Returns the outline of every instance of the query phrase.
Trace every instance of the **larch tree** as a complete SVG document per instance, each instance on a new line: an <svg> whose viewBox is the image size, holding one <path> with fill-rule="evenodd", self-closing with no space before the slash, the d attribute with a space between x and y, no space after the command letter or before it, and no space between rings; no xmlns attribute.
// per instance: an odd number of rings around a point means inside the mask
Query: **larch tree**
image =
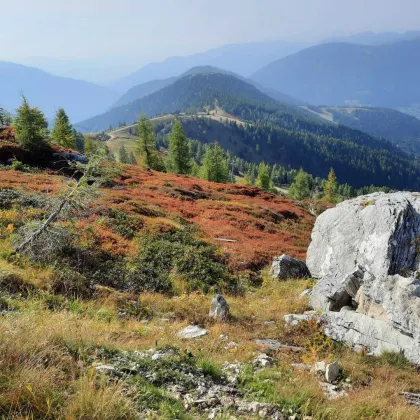
<svg viewBox="0 0 420 420"><path fill-rule="evenodd" d="M189 174L191 171L191 155L188 143L187 137L179 120L175 118L169 140L169 146L167 164L168 170L175 173L185 175Z"/></svg>
<svg viewBox="0 0 420 420"><path fill-rule="evenodd" d="M328 176L327 181L324 186L324 199L329 202L333 202L336 200L337 196L338 182L333 168L331 168Z"/></svg>
<svg viewBox="0 0 420 420"><path fill-rule="evenodd" d="M17 114L14 121L15 135L20 146L24 149L30 151L38 151L44 149L47 143L48 129L48 123L43 113L38 108L30 106L26 98L23 95L23 100L21 105L17 110Z"/></svg>
<svg viewBox="0 0 420 420"><path fill-rule="evenodd" d="M228 163L223 150L218 143L216 143L207 149L203 159L202 176L205 179L209 181L223 183L228 183L230 180Z"/></svg>
<svg viewBox="0 0 420 420"><path fill-rule="evenodd" d="M290 197L297 200L301 200L310 198L312 189L313 180L311 175L307 173L301 168L296 176L295 181L291 184L289 192Z"/></svg>
<svg viewBox="0 0 420 420"><path fill-rule="evenodd" d="M268 164L262 163L261 162L258 169L257 186L262 189L266 191L270 191L271 190L273 186Z"/></svg>
<svg viewBox="0 0 420 420"><path fill-rule="evenodd" d="M51 133L51 137L55 143L65 148L72 149L72 150L76 149L76 137L74 133L73 128L65 111L62 107L57 112L54 121L54 125Z"/></svg>
<svg viewBox="0 0 420 420"><path fill-rule="evenodd" d="M160 171L164 170L164 164L162 159L156 147L156 136L153 124L145 115L141 115L138 121L138 128L139 138L136 142L136 151L141 158L143 166L147 168Z"/></svg>

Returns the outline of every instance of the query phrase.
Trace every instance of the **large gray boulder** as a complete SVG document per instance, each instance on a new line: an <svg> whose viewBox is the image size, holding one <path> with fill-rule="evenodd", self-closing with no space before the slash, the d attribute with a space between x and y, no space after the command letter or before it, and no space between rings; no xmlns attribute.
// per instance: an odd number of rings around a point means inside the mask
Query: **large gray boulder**
<svg viewBox="0 0 420 420"><path fill-rule="evenodd" d="M282 256L274 258L270 272L270 276L277 279L282 280L290 279L307 278L311 277L311 274L308 269L307 265L303 262L287 255L283 254Z"/></svg>
<svg viewBox="0 0 420 420"><path fill-rule="evenodd" d="M314 309L324 311L325 332L334 339L346 342L355 347L365 347L376 355L386 350L403 352L409 360L420 364L420 282L417 278L419 267L420 241L420 194L399 192L390 194L378 193L360 197L339 204L336 208L328 210L318 217L312 235L312 241L307 254L307 264L313 276L319 279L310 296L310 302Z"/></svg>

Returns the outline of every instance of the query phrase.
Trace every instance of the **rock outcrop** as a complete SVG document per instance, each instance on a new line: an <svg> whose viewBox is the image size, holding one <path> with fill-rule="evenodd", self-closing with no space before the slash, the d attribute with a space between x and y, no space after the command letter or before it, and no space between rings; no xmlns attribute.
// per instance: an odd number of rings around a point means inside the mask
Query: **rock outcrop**
<svg viewBox="0 0 420 420"><path fill-rule="evenodd" d="M224 321L228 319L229 315L229 306L227 302L222 295L218 294L212 300L210 309L209 313L209 317L219 321Z"/></svg>
<svg viewBox="0 0 420 420"><path fill-rule="evenodd" d="M377 193L361 197L338 204L336 208L328 210L318 217L312 235L312 241L307 254L307 265L313 276L319 279L310 296L310 302L314 309L325 311L323 317L326 334L337 340L345 342L357 348L366 348L374 354L379 354L385 350L401 352L412 362L420 363L420 282L418 278L420 247L420 194L400 192L391 194Z"/></svg>
<svg viewBox="0 0 420 420"><path fill-rule="evenodd" d="M284 254L282 256L274 258L270 272L270 276L277 279L281 280L303 278L307 278L312 277L305 263L301 261Z"/></svg>

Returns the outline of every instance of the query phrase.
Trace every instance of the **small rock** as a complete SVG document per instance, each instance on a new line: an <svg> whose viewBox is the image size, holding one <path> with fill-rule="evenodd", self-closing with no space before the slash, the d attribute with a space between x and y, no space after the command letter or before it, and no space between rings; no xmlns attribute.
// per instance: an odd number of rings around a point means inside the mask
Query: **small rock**
<svg viewBox="0 0 420 420"><path fill-rule="evenodd" d="M112 373L116 372L116 368L113 366L109 365L105 365L102 364L100 365L95 366L95 367L96 370L102 373Z"/></svg>
<svg viewBox="0 0 420 420"><path fill-rule="evenodd" d="M318 373L318 372L325 373L326 371L326 363L323 361L319 362L316 362L314 366L314 371Z"/></svg>
<svg viewBox="0 0 420 420"><path fill-rule="evenodd" d="M225 347L226 350L236 350L239 346L239 344L238 343L231 341L233 342L229 342Z"/></svg>
<svg viewBox="0 0 420 420"><path fill-rule="evenodd" d="M209 313L209 317L215 319L219 321L226 321L229 315L229 306L228 304L222 295L218 294L213 299L211 303L211 305Z"/></svg>
<svg viewBox="0 0 420 420"><path fill-rule="evenodd" d="M337 386L329 383L323 382L319 382L320 385L328 399L333 400L347 395L347 394L344 390Z"/></svg>
<svg viewBox="0 0 420 420"><path fill-rule="evenodd" d="M292 314L284 315L284 319L287 325L292 326L296 326L302 322L305 321L309 321L318 317L318 316L315 311L314 312L303 314Z"/></svg>
<svg viewBox="0 0 420 420"><path fill-rule="evenodd" d="M253 364L254 366L263 368L271 366L275 363L275 359L265 354L260 354L253 362Z"/></svg>
<svg viewBox="0 0 420 420"><path fill-rule="evenodd" d="M195 326L191 325L178 332L177 336L180 338L190 339L193 338L197 338L205 335L209 332L208 331L197 326Z"/></svg>
<svg viewBox="0 0 420 420"><path fill-rule="evenodd" d="M337 360L332 363L326 366L325 375L326 380L330 383L334 383L338 378L340 374L340 368Z"/></svg>
<svg viewBox="0 0 420 420"><path fill-rule="evenodd" d="M274 258L270 272L270 276L279 280L294 279L309 277L312 277L305 263L287 255L283 254L282 256Z"/></svg>

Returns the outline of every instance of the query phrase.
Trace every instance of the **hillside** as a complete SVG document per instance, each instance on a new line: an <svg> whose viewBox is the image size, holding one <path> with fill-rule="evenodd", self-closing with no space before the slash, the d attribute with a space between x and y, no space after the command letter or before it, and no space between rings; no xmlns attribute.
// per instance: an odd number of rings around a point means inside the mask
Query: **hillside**
<svg viewBox="0 0 420 420"><path fill-rule="evenodd" d="M191 68L199 66L211 66L224 69L241 75L246 77L276 59L287 56L304 48L304 44L290 43L282 41L268 41L262 42L226 45L205 52L183 57L171 57L160 63L152 63L143 67L134 73L113 82L108 86L121 92L124 92L137 85L157 79L165 79L179 75L187 71Z"/></svg>
<svg viewBox="0 0 420 420"><path fill-rule="evenodd" d="M53 76L36 68L0 61L0 79L1 105L12 112L22 103L21 94L25 95L30 103L36 104L49 118L53 118L58 107L64 107L71 120L75 122L104 111L116 100L117 94L111 89L83 81Z"/></svg>
<svg viewBox="0 0 420 420"><path fill-rule="evenodd" d="M315 319L301 321L297 325L286 321L285 315L302 313L309 308L308 299L302 292L315 284L311 279L277 280L267 274L272 257L284 253L304 259L314 220L302 204L263 192L255 188L210 183L195 179L113 164L113 178L97 190L87 186L88 201L71 212L62 214L49 231L31 245L33 251L16 255L14 244L33 225L43 221L74 184L55 172L31 171L24 173L6 169L0 171L1 286L0 303L2 318L0 325L0 377L1 381L0 416L7 418L74 418L118 420L153 419L207 419L212 412L244 419L254 418L256 406L259 410L258 419L288 416L353 420L374 413L390 419L397 409L402 418L416 418L416 407L408 406L402 392L418 388L420 384L416 369L400 355L388 352L375 357L339 344L324 336ZM311 370L316 362L338 360L340 368L339 382L332 391L326 390L322 377ZM210 302L217 292L222 293L230 308L229 316L222 321L208 317ZM189 325L189 330L199 327L200 337L186 338L179 334Z"/></svg>
<svg viewBox="0 0 420 420"><path fill-rule="evenodd" d="M251 84L259 90L275 100L286 103L296 105L303 105L303 102L270 88L266 88L255 82L228 71L210 66L197 66L199 67L194 67L177 77L171 77L167 79L159 80L155 80L141 84L130 89L114 104L113 108L125 105L158 91L170 85L176 81L190 75L206 73L218 73L235 77L247 83Z"/></svg>
<svg viewBox="0 0 420 420"><path fill-rule="evenodd" d="M299 169L301 167L315 176L326 178L331 167L333 167L341 183L347 183L357 188L369 185L382 185L394 188L416 190L420 187L419 164L390 143L376 139L364 134L360 137L353 135L353 141L344 140L345 133L342 139L318 135L314 133L294 131L266 124L244 124L239 120L227 119L226 114L214 113L213 115L187 116L178 116L188 137L203 143L219 142L224 149L249 162L258 163L262 161L279 164L287 168ZM136 138L136 126L117 130L111 133L112 140L107 144L116 154L123 143L128 151L133 151ZM173 116L169 115L154 119L158 136L161 140L170 132Z"/></svg>
<svg viewBox="0 0 420 420"><path fill-rule="evenodd" d="M420 64L420 38L386 45L368 46L339 43L324 44L306 49L295 54L276 61L254 73L251 77L254 81L275 89L312 104L339 105L363 105L393 108L408 107L419 102L420 92L420 77L417 69Z"/></svg>
<svg viewBox="0 0 420 420"><path fill-rule="evenodd" d="M329 121L344 125L376 136L383 137L389 140L406 152L411 153L420 154L420 120L410 115L392 109L363 107L307 107L313 112Z"/></svg>
<svg viewBox="0 0 420 420"><path fill-rule="evenodd" d="M236 102L245 104L250 101L256 104L263 103L278 110L292 114L298 114L310 116L309 112L302 110L295 106L280 103L262 92L252 85L234 76L218 72L216 73L200 73L184 76L168 86L154 93L140 99L116 108L112 109L105 113L81 122L80 127L86 132L93 132L105 130L111 125L115 127L123 121L129 124L136 121L142 112L149 116L178 112L192 112L203 111L206 107L214 108L216 100L221 105Z"/></svg>

